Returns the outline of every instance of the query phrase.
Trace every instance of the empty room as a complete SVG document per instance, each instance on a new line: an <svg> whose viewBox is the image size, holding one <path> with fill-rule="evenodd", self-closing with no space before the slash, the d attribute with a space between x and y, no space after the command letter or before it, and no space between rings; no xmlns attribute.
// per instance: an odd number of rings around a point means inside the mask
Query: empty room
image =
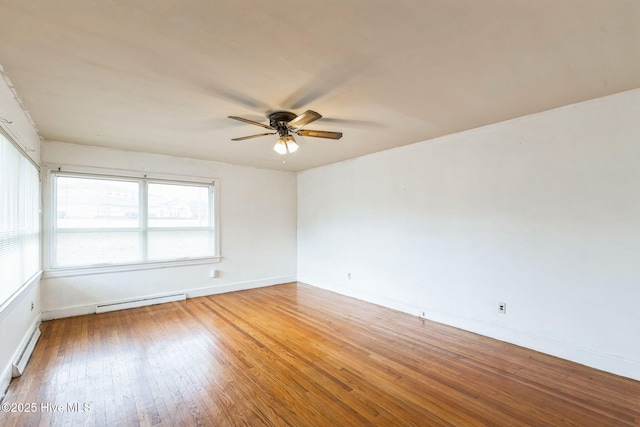
<svg viewBox="0 0 640 427"><path fill-rule="evenodd" d="M0 426L640 426L640 2L629 0L541 1L287 1L6 0L0 8Z"/></svg>

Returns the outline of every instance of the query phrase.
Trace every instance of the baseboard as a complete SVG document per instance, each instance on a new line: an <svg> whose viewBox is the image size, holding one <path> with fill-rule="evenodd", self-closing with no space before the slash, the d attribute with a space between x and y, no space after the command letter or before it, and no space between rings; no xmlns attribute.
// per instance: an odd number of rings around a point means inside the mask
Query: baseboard
<svg viewBox="0 0 640 427"><path fill-rule="evenodd" d="M427 311L424 317L428 319L516 345L577 363L603 371L640 381L640 362L600 352L571 344L532 334L446 313Z"/></svg>
<svg viewBox="0 0 640 427"><path fill-rule="evenodd" d="M343 295L391 309L409 314L417 315L418 309L411 305L398 300L394 300L389 298L383 297L373 293L359 291L346 287L309 277L305 276L297 277L299 282Z"/></svg>
<svg viewBox="0 0 640 427"><path fill-rule="evenodd" d="M81 305L52 310L43 311L42 318L43 321L90 314L94 314L100 312L111 311L105 308L110 307L116 309L124 309L173 301L178 300L173 297L179 293L176 292L168 294L163 294L151 295L125 300L106 301L98 304ZM293 276L282 276L272 278L201 288L180 291L179 294L185 294L187 298L191 298L250 289L269 286L284 283L292 282L297 279Z"/></svg>
<svg viewBox="0 0 640 427"><path fill-rule="evenodd" d="M12 377L16 377L21 376L29 361L36 344L41 334L39 327L41 322L40 315L36 320L28 330L28 331L24 338L22 339L17 351L13 358L12 369Z"/></svg>
<svg viewBox="0 0 640 427"><path fill-rule="evenodd" d="M451 314L432 311L426 311L423 317L427 319L509 343L574 362L600 370L640 381L640 362L603 353L543 337ZM364 301L379 305L398 311L417 316L421 309L406 303L377 295L344 287L306 276L301 276L297 279L303 283Z"/></svg>
<svg viewBox="0 0 640 427"><path fill-rule="evenodd" d="M100 304L96 305L96 314L115 311L164 303L182 301L186 299L186 295L183 291L182 293L178 293L159 295L148 296L120 301Z"/></svg>
<svg viewBox="0 0 640 427"><path fill-rule="evenodd" d="M7 364L4 369L0 377L0 404L5 396L11 381L12 377L12 368L11 364Z"/></svg>
<svg viewBox="0 0 640 427"><path fill-rule="evenodd" d="M239 291L282 284L296 281L296 276L280 276L282 277L277 277L251 281L241 282L230 284L194 289L186 291L187 293L187 298L192 298L218 294Z"/></svg>
<svg viewBox="0 0 640 427"><path fill-rule="evenodd" d="M85 305L69 307L64 308L60 309L43 311L42 317L43 321L53 320L61 318L72 317L96 313L96 304L91 304L89 305Z"/></svg>
<svg viewBox="0 0 640 427"><path fill-rule="evenodd" d="M25 350L34 332L40 325L42 320L42 316L38 316L27 330L11 359L4 367L0 379L0 402L4 397L13 376L13 363Z"/></svg>

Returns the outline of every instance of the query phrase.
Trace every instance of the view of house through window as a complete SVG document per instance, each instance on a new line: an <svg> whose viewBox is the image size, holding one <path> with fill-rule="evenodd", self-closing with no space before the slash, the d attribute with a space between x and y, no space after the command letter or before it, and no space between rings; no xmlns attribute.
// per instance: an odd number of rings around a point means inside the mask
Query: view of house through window
<svg viewBox="0 0 640 427"><path fill-rule="evenodd" d="M56 268L127 264L212 257L216 255L213 209L214 197L214 185L208 184L167 182L152 180L55 173L53 186L55 219L51 255L51 267Z"/></svg>

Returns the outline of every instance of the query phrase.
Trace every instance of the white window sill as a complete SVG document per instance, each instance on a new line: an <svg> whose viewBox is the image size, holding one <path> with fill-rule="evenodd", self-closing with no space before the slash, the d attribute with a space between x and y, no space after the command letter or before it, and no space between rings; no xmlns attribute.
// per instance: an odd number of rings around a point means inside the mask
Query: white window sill
<svg viewBox="0 0 640 427"><path fill-rule="evenodd" d="M110 265L104 265L84 267L68 268L58 268L45 271L42 275L43 279L104 274L137 271L196 265L201 265L219 263L222 257L216 256L207 258L189 259L172 261L154 262L134 264Z"/></svg>

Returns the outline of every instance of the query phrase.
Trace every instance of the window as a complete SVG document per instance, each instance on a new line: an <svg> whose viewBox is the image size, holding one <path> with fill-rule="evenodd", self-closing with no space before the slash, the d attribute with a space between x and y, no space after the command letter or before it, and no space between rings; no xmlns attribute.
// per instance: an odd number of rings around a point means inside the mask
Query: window
<svg viewBox="0 0 640 427"><path fill-rule="evenodd" d="M174 261L205 260L217 257L217 241L214 202L214 183L180 182L143 178L118 177L53 171L51 184L53 196L52 223L52 235L50 245L50 268L57 269L143 264Z"/></svg>
<svg viewBox="0 0 640 427"><path fill-rule="evenodd" d="M0 131L0 305L11 297L14 293L40 270L40 189L39 172L37 168L8 138L4 133Z"/></svg>

